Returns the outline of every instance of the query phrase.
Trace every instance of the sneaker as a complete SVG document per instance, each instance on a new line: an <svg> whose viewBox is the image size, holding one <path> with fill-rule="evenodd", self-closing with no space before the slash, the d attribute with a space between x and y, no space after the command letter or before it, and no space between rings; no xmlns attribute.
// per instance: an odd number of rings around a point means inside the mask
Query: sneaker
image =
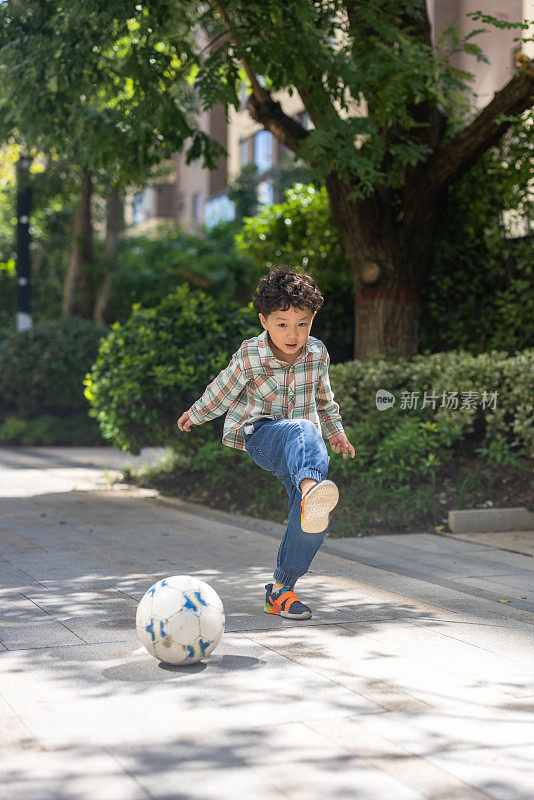
<svg viewBox="0 0 534 800"><path fill-rule="evenodd" d="M317 533L325 531L328 526L329 520L329 513L337 505L339 498L339 492L338 488L334 482L330 480L324 480L317 483L308 490L303 496L301 502L301 527L304 532L309 533Z"/></svg>
<svg viewBox="0 0 534 800"><path fill-rule="evenodd" d="M297 597L293 591L293 587L285 586L278 589L273 592L273 582L265 585L266 593L265 609L266 613L279 615L285 618L294 619L307 619L311 618L311 612L310 608L301 602Z"/></svg>

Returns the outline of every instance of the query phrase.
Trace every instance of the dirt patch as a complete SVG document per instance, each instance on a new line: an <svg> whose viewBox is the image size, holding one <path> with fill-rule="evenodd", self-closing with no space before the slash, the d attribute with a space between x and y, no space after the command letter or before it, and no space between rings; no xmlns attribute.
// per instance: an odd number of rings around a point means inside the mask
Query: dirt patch
<svg viewBox="0 0 534 800"><path fill-rule="evenodd" d="M464 508L513 507L522 506L534 511L534 476L531 468L492 465L479 458L459 456L437 469L434 485L429 481L414 481L411 485L375 487L336 478L342 497L332 519L328 533L332 538L354 535L361 536L411 532L433 532L437 529L448 530L447 518L449 510ZM263 471L229 474L222 485L208 485L201 474L182 470L144 478L133 478L132 482L145 487L155 488L163 494L203 504L212 508L269 520L283 524L287 516L287 494L281 482L273 479L271 475Z"/></svg>

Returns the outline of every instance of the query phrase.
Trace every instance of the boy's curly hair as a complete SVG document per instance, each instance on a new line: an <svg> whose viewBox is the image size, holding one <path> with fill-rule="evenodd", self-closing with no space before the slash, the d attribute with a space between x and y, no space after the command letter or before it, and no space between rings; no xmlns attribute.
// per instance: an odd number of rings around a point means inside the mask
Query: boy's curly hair
<svg viewBox="0 0 534 800"><path fill-rule="evenodd" d="M278 310L286 311L291 306L301 309L311 309L314 313L323 305L324 299L311 275L298 273L285 264L272 270L266 275L261 278L252 298L255 309L266 317L271 313Z"/></svg>

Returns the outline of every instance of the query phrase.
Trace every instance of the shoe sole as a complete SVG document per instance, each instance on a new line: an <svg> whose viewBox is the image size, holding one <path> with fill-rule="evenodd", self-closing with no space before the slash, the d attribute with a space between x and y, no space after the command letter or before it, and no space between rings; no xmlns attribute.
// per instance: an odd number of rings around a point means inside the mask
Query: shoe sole
<svg viewBox="0 0 534 800"><path fill-rule="evenodd" d="M301 620L311 618L311 612L303 612L298 615L283 611L283 610L279 613L274 612L270 611L266 605L264 609L267 614L281 616L288 619L297 619Z"/></svg>
<svg viewBox="0 0 534 800"><path fill-rule="evenodd" d="M326 480L315 485L305 496L304 504L305 510L305 516L301 523L302 531L308 533L316 533L323 532L328 527L328 515L334 509L338 502L339 498L339 490L334 482Z"/></svg>

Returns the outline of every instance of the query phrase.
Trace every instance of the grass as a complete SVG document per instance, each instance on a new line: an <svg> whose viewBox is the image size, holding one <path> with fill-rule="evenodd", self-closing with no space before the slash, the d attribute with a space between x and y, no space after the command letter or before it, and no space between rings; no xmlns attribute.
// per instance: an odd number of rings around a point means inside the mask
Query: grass
<svg viewBox="0 0 534 800"><path fill-rule="evenodd" d="M467 500L471 491L483 488L483 482L482 475L478 472L470 469L458 487L457 509L463 509L467 507Z"/></svg>
<svg viewBox="0 0 534 800"><path fill-rule="evenodd" d="M355 484L344 484L339 482L342 498L342 502L337 511L329 533L334 537L357 535L363 536L378 532L382 529L399 530L409 527L420 527L422 517L429 522L433 511L433 487L430 480L415 487L408 485L395 486L361 481Z"/></svg>

